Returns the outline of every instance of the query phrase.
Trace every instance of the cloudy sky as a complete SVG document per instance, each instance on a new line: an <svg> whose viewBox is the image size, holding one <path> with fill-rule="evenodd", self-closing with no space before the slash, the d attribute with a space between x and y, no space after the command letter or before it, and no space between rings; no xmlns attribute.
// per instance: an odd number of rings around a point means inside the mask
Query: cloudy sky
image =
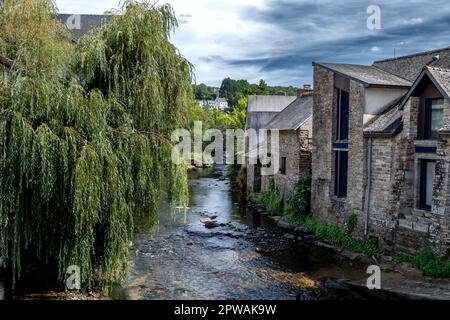
<svg viewBox="0 0 450 320"><path fill-rule="evenodd" d="M450 46L450 3L446 0L408 0L350 0L346 1L324 0L160 0L160 3L170 2L174 7L181 25L172 39L183 55L195 65L197 82L212 85L220 85L223 78L244 79L254 82L264 79L271 85L301 85L312 82L311 61L325 61L370 64L374 60L400 55L437 48ZM61 13L100 13L118 6L119 0L55 0ZM372 15L366 12L371 5L377 5L381 11L381 30L370 30L367 26L367 20Z"/></svg>

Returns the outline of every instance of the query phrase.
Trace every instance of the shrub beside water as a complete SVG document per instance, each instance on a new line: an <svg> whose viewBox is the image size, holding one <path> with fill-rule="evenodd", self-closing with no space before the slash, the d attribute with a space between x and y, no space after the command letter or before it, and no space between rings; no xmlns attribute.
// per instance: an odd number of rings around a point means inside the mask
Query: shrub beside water
<svg viewBox="0 0 450 320"><path fill-rule="evenodd" d="M310 214L311 208L310 204L311 194L311 181L310 180L306 181L300 181L297 185L295 189L294 193L292 197L286 204L284 210L284 214L291 222L298 223L302 221Z"/></svg>
<svg viewBox="0 0 450 320"><path fill-rule="evenodd" d="M262 199L263 204L265 205L267 210L270 215L278 215L283 213L284 200L282 195L275 183L273 179L269 181L269 183L267 192L263 194Z"/></svg>
<svg viewBox="0 0 450 320"><path fill-rule="evenodd" d="M358 253L362 253L368 256L372 256L383 253L382 251L378 246L376 239L372 238L366 241L355 239L351 236L356 226L357 216L353 213L349 218L344 229L344 230L335 225L330 224L326 222L318 220L312 217L306 218L301 225L305 227L313 233L318 238L326 241L335 246L353 251Z"/></svg>
<svg viewBox="0 0 450 320"><path fill-rule="evenodd" d="M435 256L430 248L426 248L421 251L419 255L412 261L412 266L417 269L421 270L425 276L437 278L450 278L450 263L447 258L443 258Z"/></svg>

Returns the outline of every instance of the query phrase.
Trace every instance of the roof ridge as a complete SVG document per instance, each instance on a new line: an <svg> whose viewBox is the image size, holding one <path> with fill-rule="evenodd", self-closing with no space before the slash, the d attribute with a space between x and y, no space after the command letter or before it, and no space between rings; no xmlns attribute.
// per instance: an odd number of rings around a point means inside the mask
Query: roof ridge
<svg viewBox="0 0 450 320"><path fill-rule="evenodd" d="M425 68L432 70L434 70L446 72L450 72L450 68L437 67L433 66L425 66Z"/></svg>
<svg viewBox="0 0 450 320"><path fill-rule="evenodd" d="M411 82L411 81L405 78L400 76L387 71L377 67L377 66L372 65L371 67L372 67L380 71L396 77L403 80L410 82Z"/></svg>
<svg viewBox="0 0 450 320"><path fill-rule="evenodd" d="M447 50L450 50L450 46L443 48L420 52L413 54L406 55L397 57L383 59L374 61L374 63L376 63L392 61L408 58L415 57L417 57L430 54L439 52Z"/></svg>

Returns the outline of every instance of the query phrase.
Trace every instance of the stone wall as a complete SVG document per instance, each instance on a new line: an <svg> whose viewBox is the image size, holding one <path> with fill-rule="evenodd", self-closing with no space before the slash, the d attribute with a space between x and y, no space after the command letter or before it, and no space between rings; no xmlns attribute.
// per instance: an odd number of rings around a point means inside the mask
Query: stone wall
<svg viewBox="0 0 450 320"><path fill-rule="evenodd" d="M334 86L334 74L330 71L317 65L314 68L314 95L312 153L312 194L311 205L312 213L315 217L323 219L328 219L329 213L331 206L330 198L333 192L332 179L332 153L331 148L333 136L333 124Z"/></svg>
<svg viewBox="0 0 450 320"><path fill-rule="evenodd" d="M366 142L363 136L363 126L365 93L363 85L350 80L349 138L348 143L349 148L348 173L348 194L346 198L338 198L334 196L334 171L335 153L332 149L333 139L334 139L336 110L335 106L336 94L334 87L334 73L315 65L314 74L314 85L315 89L314 98L313 143L312 168L312 213L318 218L343 226L350 214L354 213L358 215L358 223L356 234L362 235L364 221L364 206L367 168L366 161Z"/></svg>
<svg viewBox="0 0 450 320"><path fill-rule="evenodd" d="M309 131L297 130L299 131L284 131L280 132L280 157L286 157L287 161L286 174L277 173L273 178L275 183L283 195L284 200L286 201L291 198L298 182L307 180L311 178L311 144L309 140Z"/></svg>
<svg viewBox="0 0 450 320"><path fill-rule="evenodd" d="M275 183L283 195L285 201L289 200L293 194L296 186L299 181L303 181L311 179L311 145L310 132L306 130L300 130L292 131L279 131L280 159L280 165L281 163L281 157L286 157L287 163L286 174L281 174L280 172L270 175L262 175L261 192L267 192L269 183L273 179ZM254 165L249 171L249 177L248 182L253 184L254 178ZM249 192L253 192L253 185L247 189Z"/></svg>

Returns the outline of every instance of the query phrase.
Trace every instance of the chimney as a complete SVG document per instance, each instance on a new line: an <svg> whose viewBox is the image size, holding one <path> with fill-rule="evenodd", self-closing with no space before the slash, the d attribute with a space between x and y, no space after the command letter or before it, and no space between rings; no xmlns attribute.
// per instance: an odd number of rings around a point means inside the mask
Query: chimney
<svg viewBox="0 0 450 320"><path fill-rule="evenodd" d="M313 94L313 90L311 85L309 84L305 84L303 87L303 89L299 89L299 97L305 96L309 96Z"/></svg>

